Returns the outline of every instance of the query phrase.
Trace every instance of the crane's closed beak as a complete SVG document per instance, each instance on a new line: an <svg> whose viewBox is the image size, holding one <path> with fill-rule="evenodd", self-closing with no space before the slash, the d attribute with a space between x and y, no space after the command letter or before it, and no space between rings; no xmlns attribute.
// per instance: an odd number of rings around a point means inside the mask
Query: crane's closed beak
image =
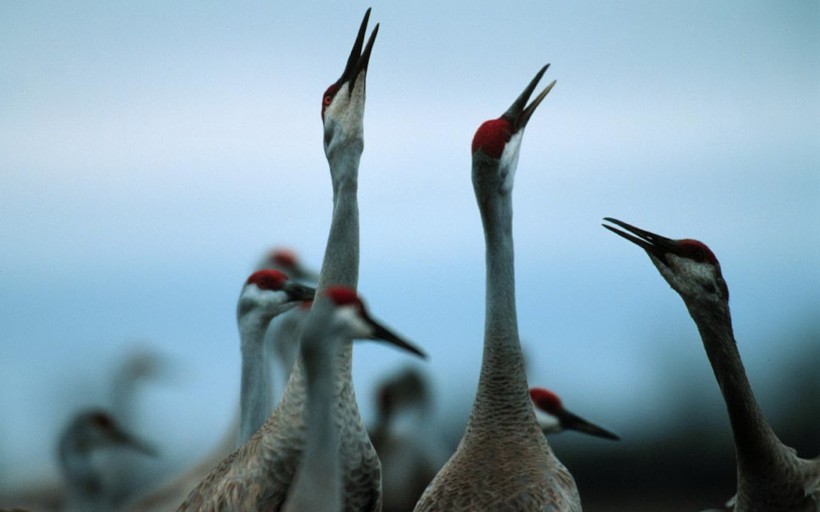
<svg viewBox="0 0 820 512"><path fill-rule="evenodd" d="M554 86L557 81L553 80L527 107L526 103L533 92L536 86L550 65L548 63L538 72L529 84L506 112L501 116L509 120L512 126L512 132L516 133L524 128L535 110Z"/></svg>
<svg viewBox="0 0 820 512"><path fill-rule="evenodd" d="M395 334L387 328L369 317L365 319L370 325L373 330L373 334L371 335L370 339L378 341L383 341L391 344L401 349L411 353L423 359L427 358L426 354L419 348Z"/></svg>
<svg viewBox="0 0 820 512"><path fill-rule="evenodd" d="M157 451L152 445L132 435L118 427L116 427L109 432L110 441L114 443L132 449L136 451L153 457L157 456Z"/></svg>
<svg viewBox="0 0 820 512"><path fill-rule="evenodd" d="M307 301L313 301L315 294L315 289L313 288L296 282L288 281L286 284L284 289L290 302Z"/></svg>
<svg viewBox="0 0 820 512"><path fill-rule="evenodd" d="M564 408L558 416L560 422L564 429L573 430L590 435L612 440L620 440L619 436L576 415L565 409Z"/></svg>
<svg viewBox="0 0 820 512"><path fill-rule="evenodd" d="M336 85L340 88L345 82L350 82L352 91L357 79L360 74L367 69L373 45L379 29L379 24L376 25L363 51L362 50L363 44L371 9L368 8L361 24L358 34L344 70Z"/></svg>
<svg viewBox="0 0 820 512"><path fill-rule="evenodd" d="M608 225L602 224L605 228L622 237L636 244L660 261L667 265L665 255L670 252L675 252L676 245L674 241L670 239L636 227L622 221L608 217L603 219L622 228L624 231Z"/></svg>

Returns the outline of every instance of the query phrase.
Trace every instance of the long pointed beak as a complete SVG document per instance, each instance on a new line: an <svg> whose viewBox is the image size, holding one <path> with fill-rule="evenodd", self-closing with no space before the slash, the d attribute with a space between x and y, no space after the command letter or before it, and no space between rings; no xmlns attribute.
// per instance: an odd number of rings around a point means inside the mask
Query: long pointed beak
<svg viewBox="0 0 820 512"><path fill-rule="evenodd" d="M351 82L351 89L355 86L356 80L361 73L367 70L373 45L379 29L379 24L376 25L363 51L364 38L371 11L372 9L368 8L363 19L356 39L350 54L345 68L340 78L336 83L339 86L346 82Z"/></svg>
<svg viewBox="0 0 820 512"><path fill-rule="evenodd" d="M612 440L620 440L619 436L576 415L571 412L564 409L558 416L561 425L564 429L573 430L590 435Z"/></svg>
<svg viewBox="0 0 820 512"><path fill-rule="evenodd" d="M524 128L537 107L551 90L557 81L553 80L527 107L526 103L533 92L536 86L550 65L548 63L538 72L521 94L513 103L510 107L502 116L511 122L513 129L513 133L516 133Z"/></svg>
<svg viewBox="0 0 820 512"><path fill-rule="evenodd" d="M427 354L419 348L395 334L383 325L368 317L366 321L370 324L373 329L373 333L370 339L387 342L397 347L413 354L423 359L427 358Z"/></svg>
<svg viewBox="0 0 820 512"><path fill-rule="evenodd" d="M609 225L602 224L605 228L622 237L634 243L662 262L666 263L665 254L670 252L674 252L676 247L675 242L670 239L642 229L616 219L607 217L604 220L622 228L625 232Z"/></svg>
<svg viewBox="0 0 820 512"><path fill-rule="evenodd" d="M119 428L117 428L110 433L111 439L115 443L141 453L154 457L158 454L156 449L151 444L139 439Z"/></svg>
<svg viewBox="0 0 820 512"><path fill-rule="evenodd" d="M314 288L292 281L288 281L285 286L285 291L288 297L288 302L307 301L313 300L316 292Z"/></svg>

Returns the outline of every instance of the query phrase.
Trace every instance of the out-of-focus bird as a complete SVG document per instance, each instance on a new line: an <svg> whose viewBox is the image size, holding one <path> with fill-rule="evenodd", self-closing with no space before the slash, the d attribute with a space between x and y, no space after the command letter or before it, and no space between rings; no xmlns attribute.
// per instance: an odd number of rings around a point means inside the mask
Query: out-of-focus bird
<svg viewBox="0 0 820 512"><path fill-rule="evenodd" d="M546 435L558 433L568 430L572 430L594 436L612 440L620 440L619 436L574 414L565 408L560 398L553 392L544 388L535 387L530 389L530 397L536 409L536 417L542 432Z"/></svg>
<svg viewBox="0 0 820 512"><path fill-rule="evenodd" d="M341 77L327 89L323 97L321 114L324 127L324 150L329 163L333 193L333 209L330 230L317 287L317 299L312 308L321 310L328 299L322 295L328 286L344 286L355 290L358 280L359 255L358 188L358 169L363 147L363 122L366 73L378 26L373 31L366 45L364 39L370 13L368 9ZM226 459L207 476L180 507L179 511L249 509L278 510L282 505L302 456L306 434L303 413L306 390L305 376L301 363L297 360L282 399L273 414L263 426L248 442ZM352 342L340 349L334 362L337 372L335 395L338 405L333 416L340 425L344 510L360 512L381 509L381 486L380 465L360 416L352 383Z"/></svg>
<svg viewBox="0 0 820 512"><path fill-rule="evenodd" d="M99 459L95 455L102 450L120 447L134 450L149 455L155 455L154 449L128 433L114 421L108 413L98 409L89 409L75 415L62 433L58 447L58 456L62 475L66 485L66 501L64 510L81 512L110 511L113 507L111 492Z"/></svg>
<svg viewBox="0 0 820 512"><path fill-rule="evenodd" d="M432 412L432 398L426 377L416 367L409 367L391 376L379 385L376 392L376 421L370 432L370 437L382 463L383 512L410 512L427 486L451 454L445 445L435 424Z"/></svg>
<svg viewBox="0 0 820 512"><path fill-rule="evenodd" d="M342 510L343 502L339 438L335 415L335 388L338 380L334 363L339 350L353 339L368 339L384 341L423 357L422 352L377 322L368 314L362 301L352 289L343 287L328 287L323 294L331 300L310 315L302 340L300 349L307 386L307 405L305 409L305 423L309 426L303 457L283 508L284 512L338 512Z"/></svg>
<svg viewBox="0 0 820 512"><path fill-rule="evenodd" d="M680 295L697 327L726 405L734 440L737 471L737 494L728 504L735 512L814 512L820 510L820 457L810 460L799 458L793 449L783 444L777 437L766 420L756 400L745 372L734 336L729 306L729 291L714 253L704 243L690 239L669 239L612 218L603 219L619 228L605 224L604 227L644 249L664 279Z"/></svg>
<svg viewBox="0 0 820 512"><path fill-rule="evenodd" d="M484 230L486 247L486 308L484 350L477 392L466 430L456 451L428 487L415 508L417 512L484 510L554 511L580 511L580 499L573 477L554 455L537 423L529 395L516 316L512 221L512 190L524 129L535 110L555 84L551 82L527 107L527 101L546 70L544 66L507 111L499 118L487 121L480 126L472 141L472 180Z"/></svg>
<svg viewBox="0 0 820 512"><path fill-rule="evenodd" d="M299 344L303 326L310 310L310 303L305 302L273 319L265 335L265 342L272 364L273 377L272 388L273 404L278 403L285 388L299 351Z"/></svg>
<svg viewBox="0 0 820 512"><path fill-rule="evenodd" d="M172 366L165 355L147 346L131 347L113 372L109 412L117 424L125 426L131 430L135 429L140 422L139 396L145 384L166 379L172 375ZM126 502L143 489L150 486L156 475L157 461L148 459L130 450L108 450L107 454L106 469L111 483L113 501L120 504Z"/></svg>
<svg viewBox="0 0 820 512"><path fill-rule="evenodd" d="M301 301L312 301L315 293L314 289L291 280L282 272L270 269L255 271L246 281L241 292L237 307L237 320L240 336L242 362L240 400L240 417L238 446L244 444L259 428L271 414L274 408L272 389L271 365L267 358L268 352L264 344L266 331L272 319L294 307Z"/></svg>
<svg viewBox="0 0 820 512"><path fill-rule="evenodd" d="M274 407L271 391L271 366L267 358L268 351L265 346L265 333L271 320L294 307L300 302L313 300L315 290L290 280L281 270L263 269L252 273L244 283L237 305L237 319L242 357L242 365L240 397L240 412L236 427L231 428L224 439L214 449L191 468L180 475L132 500L124 510L138 512L170 510L177 506L202 479L239 444L244 443L267 419Z"/></svg>
<svg viewBox="0 0 820 512"><path fill-rule="evenodd" d="M298 353L302 325L309 311L309 307L292 309L278 316L271 321L265 336L265 341L273 371L272 394L274 403L278 403L284 390ZM318 279L318 273L304 264L302 260L294 250L286 248L279 247L269 250L257 266L257 270L272 269L282 272L290 278L303 284L314 285Z"/></svg>
<svg viewBox="0 0 820 512"><path fill-rule="evenodd" d="M257 265L256 270L271 269L278 270L284 273L291 279L304 283L315 283L319 276L311 269L306 266L296 252L290 248L277 247L267 252L264 257Z"/></svg>

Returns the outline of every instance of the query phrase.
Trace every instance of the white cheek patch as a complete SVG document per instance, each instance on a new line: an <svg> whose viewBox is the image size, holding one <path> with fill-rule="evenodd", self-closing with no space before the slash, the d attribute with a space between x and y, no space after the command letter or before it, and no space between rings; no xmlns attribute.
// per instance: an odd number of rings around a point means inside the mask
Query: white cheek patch
<svg viewBox="0 0 820 512"><path fill-rule="evenodd" d="M710 288L717 291L717 281L714 267L710 264L697 262L688 258L684 258L668 253L667 258L672 267L673 271L666 269L665 276L675 284L675 288L681 293L691 296L703 296L705 289Z"/></svg>
<svg viewBox="0 0 820 512"><path fill-rule="evenodd" d="M327 107L325 111L325 119L331 118L335 118L338 116L337 111L341 110L349 101L349 83L345 82L336 92L331 102Z"/></svg>
<svg viewBox="0 0 820 512"><path fill-rule="evenodd" d="M524 130L522 129L511 137L505 146L500 159L499 168L507 171L505 176L503 176L502 191L508 193L512 190L514 183L514 178L517 167L518 159L520 151L520 147Z"/></svg>
<svg viewBox="0 0 820 512"><path fill-rule="evenodd" d="M545 429L549 432L555 432L560 430L560 424L557 418L537 408L535 408L536 419L539 426L543 431Z"/></svg>
<svg viewBox="0 0 820 512"><path fill-rule="evenodd" d="M357 79L356 84L351 93L350 82L345 82L336 93L331 103L325 111L325 152L331 152L331 148L340 141L363 137L362 129L362 122L364 110L364 87L365 73L361 73Z"/></svg>
<svg viewBox="0 0 820 512"><path fill-rule="evenodd" d="M338 308L335 317L339 322L345 326L351 338L368 338L373 334L372 327L362 319L356 306L348 305L350 306L343 306Z"/></svg>
<svg viewBox="0 0 820 512"><path fill-rule="evenodd" d="M286 292L280 290L276 291L259 289L255 284L247 287L243 295L243 299L251 301L255 304L262 306L275 307L280 305L286 302L288 298Z"/></svg>

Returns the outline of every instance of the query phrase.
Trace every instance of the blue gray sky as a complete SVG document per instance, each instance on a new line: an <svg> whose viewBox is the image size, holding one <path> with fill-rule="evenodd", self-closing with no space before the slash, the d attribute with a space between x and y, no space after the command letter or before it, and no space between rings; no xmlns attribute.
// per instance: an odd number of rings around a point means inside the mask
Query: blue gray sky
<svg viewBox="0 0 820 512"><path fill-rule="evenodd" d="M558 83L537 111L524 136L514 192L517 293L520 331L531 365L531 383L553 387L574 408L629 437L649 415L659 430L677 401L694 388L711 408L721 402L694 326L681 303L640 250L600 228L601 217L612 216L665 235L701 239L716 252L731 290L735 329L748 371L765 409L776 411L789 377L780 370L801 353L799 329L817 319L820 297L820 4L808 0L784 3L649 2L396 2L373 6L371 21L382 23L367 76L366 143L360 171L361 255L360 288L375 315L428 350L440 410L467 413L477 381L483 334L484 244L470 179L470 139L481 122L501 114L544 63L552 63L544 79ZM170 380L145 386L139 430L173 460L195 457L222 436L237 403L240 364L234 306L242 283L263 252L274 245L292 247L318 269L329 225L331 189L321 142L320 95L340 75L367 3L217 2L134 3L29 1L0 3L0 388L0 468L4 486L57 473L52 461L56 431L77 406L106 403L114 366L132 346L148 346L167 354L176 370ZM372 384L410 359L385 347L361 345L354 364L357 393L367 417Z"/></svg>

